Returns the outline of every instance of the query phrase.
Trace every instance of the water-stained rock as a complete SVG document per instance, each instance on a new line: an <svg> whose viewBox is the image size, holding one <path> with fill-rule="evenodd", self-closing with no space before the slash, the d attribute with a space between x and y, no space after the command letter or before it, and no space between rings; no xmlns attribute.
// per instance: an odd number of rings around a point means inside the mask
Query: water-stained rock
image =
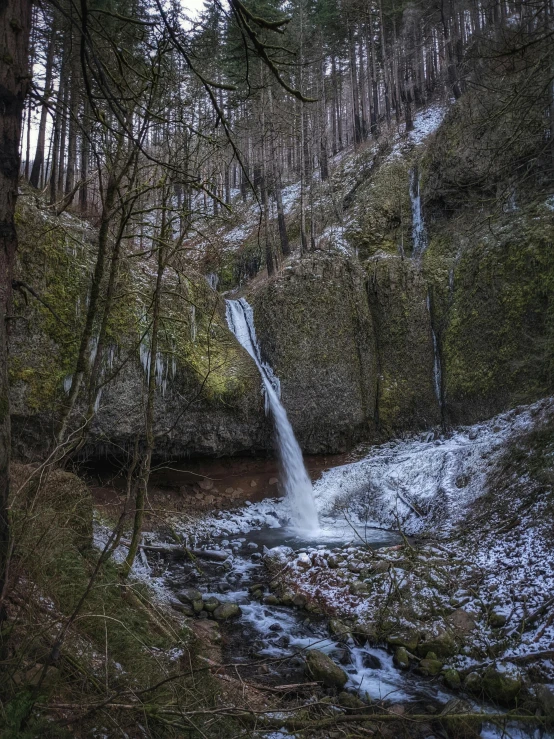
<svg viewBox="0 0 554 739"><path fill-rule="evenodd" d="M334 663L332 659L322 652L318 650L309 650L306 655L306 672L315 680L321 682L327 687L335 688L339 689L344 687L348 679L347 674L339 666Z"/></svg>

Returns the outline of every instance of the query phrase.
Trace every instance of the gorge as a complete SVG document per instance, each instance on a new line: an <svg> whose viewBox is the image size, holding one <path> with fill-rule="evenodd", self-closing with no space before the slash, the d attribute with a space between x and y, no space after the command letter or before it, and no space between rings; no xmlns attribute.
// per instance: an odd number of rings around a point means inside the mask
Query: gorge
<svg viewBox="0 0 554 739"><path fill-rule="evenodd" d="M370 737L424 739L550 739L554 734L554 185L553 9L551 0L291 1L228 0L203 4L181 0L45 0L0 2L0 628L0 734L3 739L118 737L145 739L330 739Z"/></svg>

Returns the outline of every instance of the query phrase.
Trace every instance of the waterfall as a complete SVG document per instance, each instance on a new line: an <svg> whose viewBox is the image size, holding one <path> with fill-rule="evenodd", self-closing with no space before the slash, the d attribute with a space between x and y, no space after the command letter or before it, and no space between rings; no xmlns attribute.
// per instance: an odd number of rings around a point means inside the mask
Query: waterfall
<svg viewBox="0 0 554 739"><path fill-rule="evenodd" d="M285 494L291 505L293 525L304 534L317 532L319 528L318 516L314 500L312 485L303 462L302 453L285 410L280 401L280 386L270 367L262 362L254 327L252 307L242 298L238 300L226 300L226 316L229 327L241 345L246 349L257 365L262 379L266 397L266 403L271 411L273 417L279 456L283 472Z"/></svg>
<svg viewBox="0 0 554 739"><path fill-rule="evenodd" d="M217 290L219 282L219 276L215 273L208 273L205 277L206 280L208 284L212 290Z"/></svg>
<svg viewBox="0 0 554 739"><path fill-rule="evenodd" d="M420 179L417 166L410 171L410 195L412 211L412 243L413 241L412 254L415 257L419 257L425 250L428 244L427 234L423 218L421 206L420 183Z"/></svg>

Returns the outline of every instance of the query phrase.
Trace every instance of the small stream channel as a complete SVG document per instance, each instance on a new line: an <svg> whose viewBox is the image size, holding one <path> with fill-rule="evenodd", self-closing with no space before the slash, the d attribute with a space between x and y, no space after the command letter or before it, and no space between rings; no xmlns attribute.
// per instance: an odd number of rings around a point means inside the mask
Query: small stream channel
<svg viewBox="0 0 554 739"><path fill-rule="evenodd" d="M278 546L290 547L296 554L322 552L336 553L342 550L354 550L356 533L339 525L334 529L324 520L320 540L304 539L287 526L250 530L234 536L214 538L204 543L207 549L230 554L225 562L202 561L200 566L184 561L174 561L167 573L167 585L177 598L191 588L199 589L205 600L212 597L223 603L230 602L240 605L241 616L222 625L225 642L225 661L244 665L241 676L255 677L256 681L271 684L297 683L304 680L304 653L312 647L329 655L348 675L347 689L371 700L386 700L392 703L420 701L427 710L436 710L453 696L440 686L419 676L403 673L393 665L392 655L384 649L358 643L348 635L329 636L328 618L306 611L301 600L289 606L276 604L268 584L269 575L263 561L263 551ZM396 533L371 528L363 533L368 547L376 549L397 544L401 539ZM209 617L204 611L199 617Z"/></svg>

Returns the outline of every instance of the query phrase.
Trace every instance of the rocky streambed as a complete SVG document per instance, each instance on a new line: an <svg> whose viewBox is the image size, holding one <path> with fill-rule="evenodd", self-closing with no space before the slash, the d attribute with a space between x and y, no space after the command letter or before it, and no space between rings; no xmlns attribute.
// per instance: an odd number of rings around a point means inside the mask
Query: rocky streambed
<svg viewBox="0 0 554 739"><path fill-rule="evenodd" d="M479 731L482 736L500 736L507 726L510 736L554 736L551 726L554 700L554 632L553 617L554 567L551 524L554 499L549 476L554 456L551 400L446 435L432 434L381 446L359 461L325 471L314 487L322 526L315 539L304 538L292 527L286 501L270 497L186 522L175 515L170 524L184 544L165 551L145 548L134 572L158 588L163 599L214 646L209 669L234 675L290 702L290 710L299 710L312 700L329 700L337 711L388 710L403 715L426 715L429 721L413 727L412 736L431 736L445 729L444 712L525 715L532 725L507 721L499 728L483 719Z"/></svg>

